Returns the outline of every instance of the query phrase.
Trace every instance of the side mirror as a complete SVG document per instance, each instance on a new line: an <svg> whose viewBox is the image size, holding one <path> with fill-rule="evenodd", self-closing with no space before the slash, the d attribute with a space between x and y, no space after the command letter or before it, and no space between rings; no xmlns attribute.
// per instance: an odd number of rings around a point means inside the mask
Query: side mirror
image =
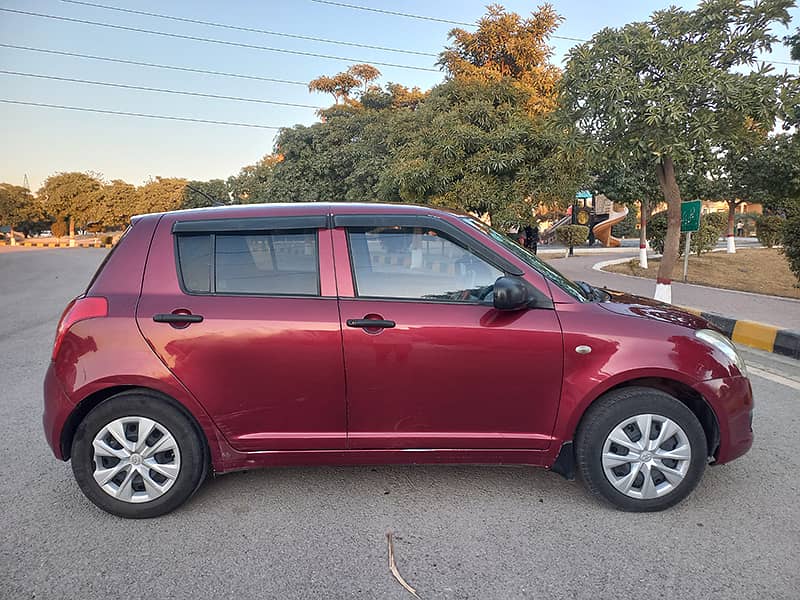
<svg viewBox="0 0 800 600"><path fill-rule="evenodd" d="M508 311L522 309L529 303L530 299L528 287L520 277L502 276L495 281L493 292L493 304L495 309Z"/></svg>

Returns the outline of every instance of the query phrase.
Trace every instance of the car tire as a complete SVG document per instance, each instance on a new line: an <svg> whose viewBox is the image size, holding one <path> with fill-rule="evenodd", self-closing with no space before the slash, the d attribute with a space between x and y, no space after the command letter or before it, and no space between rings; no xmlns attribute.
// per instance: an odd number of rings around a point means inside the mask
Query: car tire
<svg viewBox="0 0 800 600"><path fill-rule="evenodd" d="M619 509L632 512L660 511L675 505L689 495L700 481L707 461L708 451L705 433L697 418L688 407L669 394L655 389L640 387L630 387L611 392L597 400L586 412L576 434L576 461L579 474L592 494L603 498Z"/></svg>
<svg viewBox="0 0 800 600"><path fill-rule="evenodd" d="M71 459L74 476L83 493L98 507L112 514L126 518L152 518L168 513L183 504L201 485L208 473L208 454L204 439L188 415L165 399L139 391L127 391L113 396L90 411L77 428L72 445Z"/></svg>

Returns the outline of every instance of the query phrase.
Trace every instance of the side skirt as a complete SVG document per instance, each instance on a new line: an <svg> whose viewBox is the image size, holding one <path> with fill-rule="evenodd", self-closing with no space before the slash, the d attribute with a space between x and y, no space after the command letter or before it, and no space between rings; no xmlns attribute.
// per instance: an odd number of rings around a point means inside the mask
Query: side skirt
<svg viewBox="0 0 800 600"><path fill-rule="evenodd" d="M219 474L263 467L324 465L328 466L355 465L410 464L416 465L431 464L476 464L549 466L553 460L552 451L535 450L455 449L395 449L391 450L324 450L292 451L224 452L224 464L214 466L215 473Z"/></svg>

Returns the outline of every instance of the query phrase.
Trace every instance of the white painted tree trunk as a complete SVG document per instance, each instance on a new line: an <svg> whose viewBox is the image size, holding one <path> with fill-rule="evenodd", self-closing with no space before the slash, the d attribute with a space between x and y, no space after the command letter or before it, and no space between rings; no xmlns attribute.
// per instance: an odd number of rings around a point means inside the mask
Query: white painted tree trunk
<svg viewBox="0 0 800 600"><path fill-rule="evenodd" d="M727 249L726 252L730 254L736 253L735 243L735 239L733 235L734 234L728 234L726 238L727 245Z"/></svg>
<svg viewBox="0 0 800 600"><path fill-rule="evenodd" d="M639 252L639 263L641 268L646 269L648 268L648 264L647 249L646 247L640 247Z"/></svg>
<svg viewBox="0 0 800 600"><path fill-rule="evenodd" d="M662 283L658 282L656 286L654 297L655 300L671 304L672 303L671 292L671 283Z"/></svg>

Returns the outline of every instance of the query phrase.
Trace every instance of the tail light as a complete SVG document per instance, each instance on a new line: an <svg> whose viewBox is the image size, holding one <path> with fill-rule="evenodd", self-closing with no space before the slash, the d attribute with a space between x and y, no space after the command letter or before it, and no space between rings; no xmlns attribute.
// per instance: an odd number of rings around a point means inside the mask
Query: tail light
<svg viewBox="0 0 800 600"><path fill-rule="evenodd" d="M81 321L93 318L102 317L106 317L108 313L108 304L105 297L79 297L72 300L67 306L62 314L57 328L51 360L55 360L61 345L66 334L73 325Z"/></svg>

